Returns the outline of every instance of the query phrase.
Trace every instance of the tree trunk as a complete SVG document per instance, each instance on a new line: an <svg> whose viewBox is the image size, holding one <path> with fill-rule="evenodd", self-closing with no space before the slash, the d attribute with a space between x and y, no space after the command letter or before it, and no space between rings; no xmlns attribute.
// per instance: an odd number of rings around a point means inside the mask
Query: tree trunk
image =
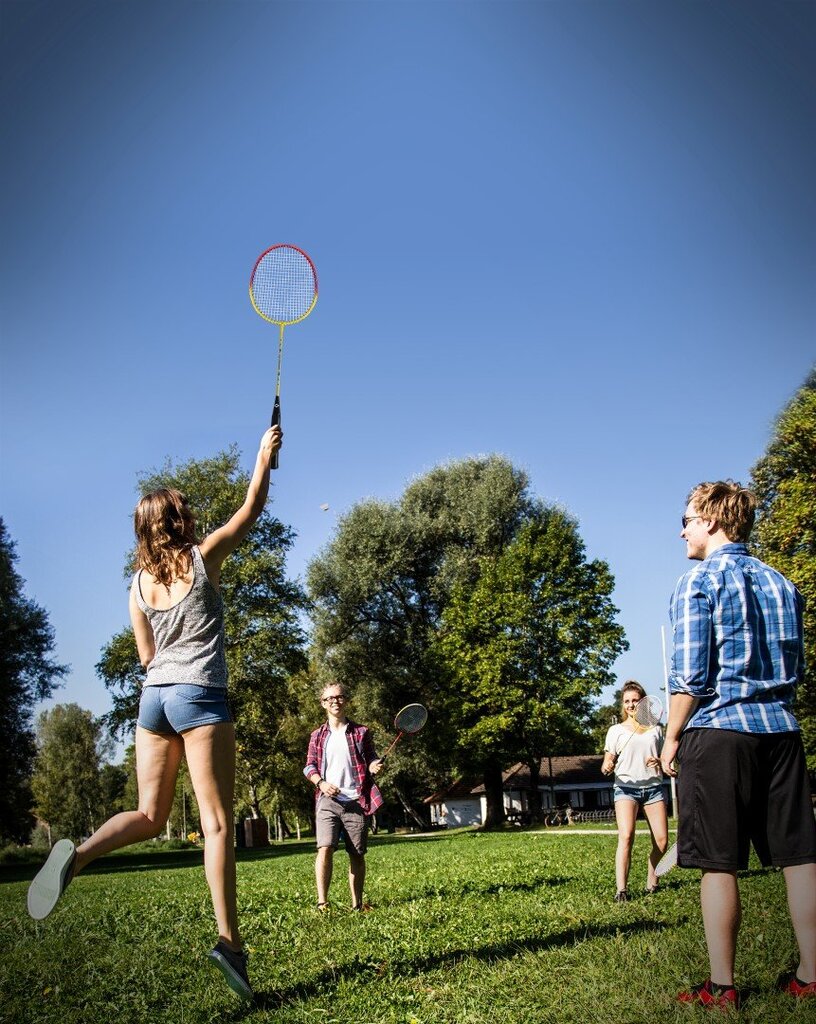
<svg viewBox="0 0 816 1024"><path fill-rule="evenodd" d="M492 763L486 767L483 777L486 797L486 816L482 826L484 830L491 830L500 828L505 819L503 786L502 781L502 769L498 763Z"/></svg>
<svg viewBox="0 0 816 1024"><path fill-rule="evenodd" d="M528 767L530 775L530 788L528 796L528 806L532 822L541 822L544 816L542 810L542 795L539 787L540 783L540 758L531 758L528 762Z"/></svg>
<svg viewBox="0 0 816 1024"><path fill-rule="evenodd" d="M410 803L404 795L400 788L395 785L393 788L401 804L406 812L423 831L426 827L426 823L420 814Z"/></svg>

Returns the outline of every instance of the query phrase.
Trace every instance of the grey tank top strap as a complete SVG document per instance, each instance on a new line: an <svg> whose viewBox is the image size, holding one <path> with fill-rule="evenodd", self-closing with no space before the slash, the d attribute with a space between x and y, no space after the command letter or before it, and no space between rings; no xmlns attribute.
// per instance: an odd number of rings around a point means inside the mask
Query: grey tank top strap
<svg viewBox="0 0 816 1024"><path fill-rule="evenodd" d="M227 684L227 673L224 640L223 604L220 592L215 590L208 578L202 556L198 546L191 549L193 580L190 590L176 605L164 610L152 608L144 601L140 586L141 569L134 577L134 587L137 603L149 621L155 641L155 656L148 669L144 685L188 684L225 688Z"/></svg>

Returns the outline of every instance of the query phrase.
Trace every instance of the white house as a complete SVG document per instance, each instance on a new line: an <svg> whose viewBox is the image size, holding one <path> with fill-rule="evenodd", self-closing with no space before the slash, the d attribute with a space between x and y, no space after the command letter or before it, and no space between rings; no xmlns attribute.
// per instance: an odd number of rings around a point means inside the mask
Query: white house
<svg viewBox="0 0 816 1024"><path fill-rule="evenodd" d="M543 810L569 807L573 811L613 811L613 781L601 774L602 755L580 755L543 758L540 765L539 788ZM486 817L486 801L484 784L468 780L459 780L450 787L427 798L424 802L430 806L432 824L447 827L481 824ZM524 822L529 814L530 773L527 764L518 763L503 773L504 806L507 817Z"/></svg>

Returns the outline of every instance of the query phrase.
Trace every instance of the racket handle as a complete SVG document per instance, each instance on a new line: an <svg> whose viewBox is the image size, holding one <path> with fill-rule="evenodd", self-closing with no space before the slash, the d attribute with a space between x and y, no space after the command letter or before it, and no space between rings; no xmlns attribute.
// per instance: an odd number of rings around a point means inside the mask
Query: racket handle
<svg viewBox="0 0 816 1024"><path fill-rule="evenodd" d="M280 424L280 401L278 396L276 396L273 409L270 426L273 427ZM274 470L278 469L279 455L279 450L273 453L270 459L270 468Z"/></svg>
<svg viewBox="0 0 816 1024"><path fill-rule="evenodd" d="M397 743L401 738L403 734L401 731L397 736L391 743L382 756L381 754L380 760L385 760L385 759L393 749Z"/></svg>

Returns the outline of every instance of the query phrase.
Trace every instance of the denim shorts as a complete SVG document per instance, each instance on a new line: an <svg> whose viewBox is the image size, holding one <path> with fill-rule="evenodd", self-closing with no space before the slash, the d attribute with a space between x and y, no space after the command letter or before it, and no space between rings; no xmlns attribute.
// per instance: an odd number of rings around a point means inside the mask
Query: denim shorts
<svg viewBox="0 0 816 1024"><path fill-rule="evenodd" d="M636 802L640 806L644 806L661 801L665 801L663 786L659 784L641 787L619 783L614 784L614 801L626 799Z"/></svg>
<svg viewBox="0 0 816 1024"><path fill-rule="evenodd" d="M141 695L137 723L141 727L155 733L175 735L199 726L222 723L229 723L233 721L224 688L187 684L144 685Z"/></svg>

